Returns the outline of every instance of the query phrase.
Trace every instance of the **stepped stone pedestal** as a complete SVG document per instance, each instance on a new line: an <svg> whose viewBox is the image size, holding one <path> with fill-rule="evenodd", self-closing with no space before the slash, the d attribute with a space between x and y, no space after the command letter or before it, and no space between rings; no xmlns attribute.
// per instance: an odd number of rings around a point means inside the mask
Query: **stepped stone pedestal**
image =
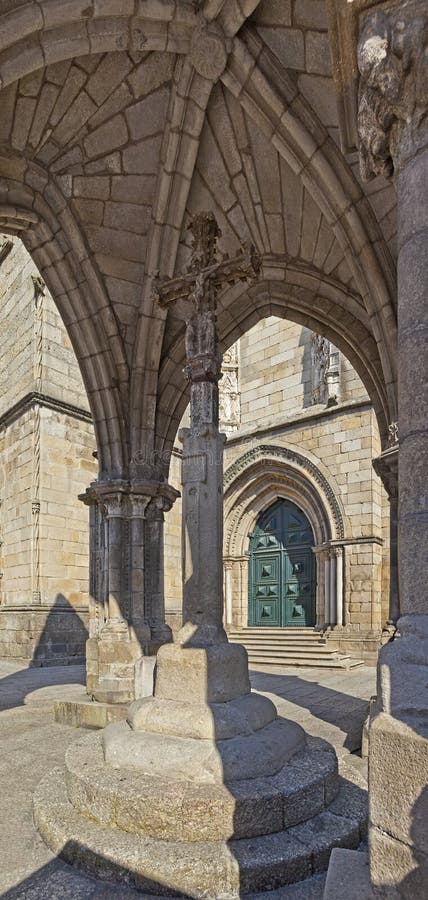
<svg viewBox="0 0 428 900"><path fill-rule="evenodd" d="M56 769L40 784L34 800L35 819L43 837L53 851L91 874L161 896L236 897L298 881L326 868L332 846L357 847L361 839L365 811L355 809L355 799L338 776L336 755L332 749L318 749L298 725L278 717L273 702L249 689L246 651L240 646L225 642L208 647L165 645L159 650L155 694L131 704L127 721L109 725L104 731L87 734L68 749L64 770Z"/></svg>

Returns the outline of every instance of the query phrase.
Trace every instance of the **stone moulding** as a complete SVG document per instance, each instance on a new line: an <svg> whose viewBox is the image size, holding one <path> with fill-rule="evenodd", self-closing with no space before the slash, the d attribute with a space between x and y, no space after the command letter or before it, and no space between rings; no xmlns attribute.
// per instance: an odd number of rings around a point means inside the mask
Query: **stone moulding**
<svg viewBox="0 0 428 900"><path fill-rule="evenodd" d="M93 421L92 415L89 411L40 392L30 392L23 397L0 417L0 428L5 427L24 412L31 408L36 404L44 408L53 410L83 421L89 422Z"/></svg>
<svg viewBox="0 0 428 900"><path fill-rule="evenodd" d="M224 475L224 484L225 490L253 463L264 458L274 458L300 466L310 475L321 488L328 502L333 517L337 539L343 539L345 535L343 519L339 504L331 487L327 480L314 463L303 455L292 449L275 445L261 445L246 452L227 469Z"/></svg>

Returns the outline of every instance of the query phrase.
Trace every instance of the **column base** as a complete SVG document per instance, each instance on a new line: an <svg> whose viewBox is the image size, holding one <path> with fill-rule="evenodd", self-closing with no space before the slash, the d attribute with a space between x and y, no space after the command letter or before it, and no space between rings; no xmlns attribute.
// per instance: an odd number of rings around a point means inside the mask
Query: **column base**
<svg viewBox="0 0 428 900"><path fill-rule="evenodd" d="M132 630L125 621L114 621L108 623L93 637L86 642L86 674L87 692L92 700L110 704L128 704L135 699L135 663L143 654L145 648L135 636Z"/></svg>
<svg viewBox="0 0 428 900"><path fill-rule="evenodd" d="M378 673L378 696L371 720L369 736L370 806L370 872L374 896L381 898L410 898L414 900L426 900L428 880L428 792L427 783L428 761L428 616L405 616L397 622L399 637L382 648L379 658Z"/></svg>

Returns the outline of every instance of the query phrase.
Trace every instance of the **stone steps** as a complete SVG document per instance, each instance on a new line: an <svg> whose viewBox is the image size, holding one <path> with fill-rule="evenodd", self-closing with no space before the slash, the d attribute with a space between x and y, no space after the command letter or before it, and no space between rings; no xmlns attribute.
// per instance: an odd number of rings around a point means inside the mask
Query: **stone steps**
<svg viewBox="0 0 428 900"><path fill-rule="evenodd" d="M301 823L280 832L247 839L209 842L174 842L155 839L101 825L78 812L68 800L64 769L55 769L39 785L34 798L35 821L44 839L53 852L90 875L158 896L184 896L218 898L222 895L232 898L261 891L269 891L307 879L327 868L333 847L357 848L365 832L366 814L363 803L358 810L353 793L355 786L344 782L330 808ZM212 893L213 882L218 886L216 892ZM170 873L165 884L165 872Z"/></svg>
<svg viewBox="0 0 428 900"><path fill-rule="evenodd" d="M79 812L103 825L170 841L194 841L195 837L209 841L249 837L280 831L302 822L327 808L339 792L339 780L336 754L331 750L307 748L294 754L278 774L230 782L226 785L156 779L133 769L109 769L107 780L101 736L97 733L84 736L67 749L65 762L68 799Z"/></svg>
<svg viewBox="0 0 428 900"><path fill-rule="evenodd" d="M243 644L247 650L250 667L256 665L271 666L297 666L348 669L363 665L363 660L354 659L328 646L326 639L313 629L293 628L284 629L245 628L230 630L228 634L230 641Z"/></svg>
<svg viewBox="0 0 428 900"><path fill-rule="evenodd" d="M85 735L68 749L65 767L56 769L43 779L34 794L34 818L41 835L52 851L91 876L157 896L205 898L209 900L230 899L271 891L309 879L327 868L333 847L356 848L366 836L367 798L365 777L360 768L341 759L339 775L335 751L326 742L308 737L305 747L294 754L280 772L274 775L225 784L206 782L174 782L142 774L134 769L117 769L105 764L100 733Z"/></svg>

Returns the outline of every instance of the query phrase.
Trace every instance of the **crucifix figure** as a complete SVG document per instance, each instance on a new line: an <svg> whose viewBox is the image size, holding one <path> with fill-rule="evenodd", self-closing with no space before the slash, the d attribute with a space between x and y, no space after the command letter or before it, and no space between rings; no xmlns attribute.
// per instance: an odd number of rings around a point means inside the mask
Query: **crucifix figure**
<svg viewBox="0 0 428 900"><path fill-rule="evenodd" d="M218 260L217 243L220 231L213 213L200 213L192 221L190 227L193 238L191 259L187 274L157 285L156 295L160 305L165 308L173 304L186 321L185 345L187 362L183 373L190 383L190 428L182 429L179 436L183 444L182 494L183 504L183 625L177 641L185 646L203 646L228 641L223 626L223 456L225 436L219 432L219 381L221 377L221 354L219 350L216 317L216 302L219 291L227 284L253 280L260 270L260 259L252 247L245 247L235 257Z"/></svg>

